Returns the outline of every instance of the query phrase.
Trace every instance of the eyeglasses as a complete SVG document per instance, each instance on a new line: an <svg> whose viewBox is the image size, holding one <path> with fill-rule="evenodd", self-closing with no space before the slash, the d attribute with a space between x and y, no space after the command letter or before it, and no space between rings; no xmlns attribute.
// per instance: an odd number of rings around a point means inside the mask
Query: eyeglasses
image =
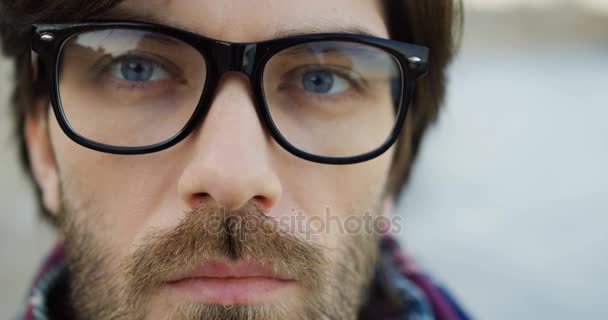
<svg viewBox="0 0 608 320"><path fill-rule="evenodd" d="M234 71L244 73L250 80L257 114L269 133L278 144L294 155L310 161L331 164L348 164L366 161L381 155L394 144L404 123L408 107L412 99L416 80L425 74L427 69L428 48L370 36L334 33L301 35L253 43L232 43L210 39L194 33L161 25L136 22L101 21L63 24L34 24L32 30L32 50L39 55L50 84L50 98L57 121L67 136L80 145L103 152L119 154L142 154L160 151L179 143L202 122L208 112L220 78L225 72Z"/></svg>

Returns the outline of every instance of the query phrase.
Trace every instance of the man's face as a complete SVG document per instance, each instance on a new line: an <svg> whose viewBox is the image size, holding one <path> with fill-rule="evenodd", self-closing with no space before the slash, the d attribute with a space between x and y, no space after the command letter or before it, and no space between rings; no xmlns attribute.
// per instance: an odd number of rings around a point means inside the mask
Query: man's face
<svg viewBox="0 0 608 320"><path fill-rule="evenodd" d="M37 155L31 158L48 207L58 215L66 241L66 249L71 275L74 305L84 318L153 319L212 319L219 318L284 319L354 318L372 273L378 237L362 228L355 233L340 227L348 216L362 217L366 213L379 216L393 152L392 148L380 157L362 164L341 166L318 164L295 157L280 147L266 132L256 115L249 82L235 72L224 75L204 122L179 144L162 152L132 156L106 154L81 147L66 137L52 116L48 123L53 155L52 166L36 165ZM350 27L368 30L378 37L388 37L380 1L322 0L295 1L267 0L134 1L121 3L123 9L158 17L211 38L235 42L248 42L269 39L276 34L330 32ZM30 153L41 143L30 140Z"/></svg>

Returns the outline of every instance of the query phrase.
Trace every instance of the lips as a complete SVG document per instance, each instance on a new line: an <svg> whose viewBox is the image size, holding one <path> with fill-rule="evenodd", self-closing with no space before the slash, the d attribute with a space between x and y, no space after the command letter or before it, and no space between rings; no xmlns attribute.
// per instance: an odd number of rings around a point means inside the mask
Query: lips
<svg viewBox="0 0 608 320"><path fill-rule="evenodd" d="M190 301L219 304L250 304L261 303L277 297L279 292L295 285L296 281L288 276L275 272L271 266L252 261L243 261L231 264L226 261L214 260L185 273L174 276L165 285L174 293Z"/></svg>
<svg viewBox="0 0 608 320"><path fill-rule="evenodd" d="M174 277L169 280L169 283L181 281L194 278L271 278L281 280L294 280L286 276L275 273L271 266L252 261L243 261L233 264L218 260L213 260L191 271Z"/></svg>

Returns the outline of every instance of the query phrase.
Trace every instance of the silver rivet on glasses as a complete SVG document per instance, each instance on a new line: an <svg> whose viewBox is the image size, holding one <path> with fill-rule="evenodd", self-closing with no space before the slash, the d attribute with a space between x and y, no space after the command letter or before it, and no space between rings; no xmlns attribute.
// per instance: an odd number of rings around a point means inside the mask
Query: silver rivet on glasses
<svg viewBox="0 0 608 320"><path fill-rule="evenodd" d="M53 41L55 39L54 35L53 35L49 33L44 33L40 35L40 38L42 41L49 42Z"/></svg>
<svg viewBox="0 0 608 320"><path fill-rule="evenodd" d="M422 59L416 56L415 56L408 58L408 60L411 64L415 64L416 65L421 63L422 61Z"/></svg>

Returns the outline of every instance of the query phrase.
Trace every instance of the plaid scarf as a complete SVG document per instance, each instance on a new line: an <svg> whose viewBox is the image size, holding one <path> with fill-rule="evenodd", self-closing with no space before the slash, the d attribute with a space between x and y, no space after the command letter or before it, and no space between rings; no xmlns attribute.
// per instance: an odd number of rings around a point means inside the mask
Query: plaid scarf
<svg viewBox="0 0 608 320"><path fill-rule="evenodd" d="M380 319L403 320L466 320L470 319L447 291L436 284L417 267L410 258L401 249L396 239L391 236L385 236L381 242L381 252L375 276L365 304L361 309L359 319L363 320ZM71 309L68 303L68 270L64 258L63 246L59 243L53 250L43 264L26 299L25 307L18 320L69 320Z"/></svg>

